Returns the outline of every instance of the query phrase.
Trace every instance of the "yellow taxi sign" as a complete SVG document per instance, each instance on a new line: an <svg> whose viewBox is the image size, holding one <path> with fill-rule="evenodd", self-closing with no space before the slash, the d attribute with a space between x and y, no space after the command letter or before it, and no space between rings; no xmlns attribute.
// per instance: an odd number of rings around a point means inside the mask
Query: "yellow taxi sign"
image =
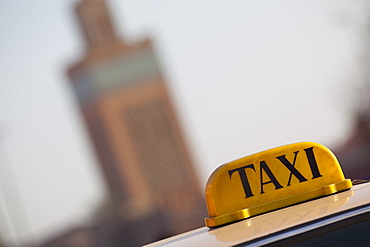
<svg viewBox="0 0 370 247"><path fill-rule="evenodd" d="M291 205L312 199L324 196L348 189L352 187L351 180L345 179L341 168L334 154L327 148L322 145L311 142L303 142L279 147L241 158L237 160L227 163L221 166L214 171L208 180L206 188L206 200L208 213L209 217L204 220L208 227L215 227L251 217L260 214Z"/></svg>

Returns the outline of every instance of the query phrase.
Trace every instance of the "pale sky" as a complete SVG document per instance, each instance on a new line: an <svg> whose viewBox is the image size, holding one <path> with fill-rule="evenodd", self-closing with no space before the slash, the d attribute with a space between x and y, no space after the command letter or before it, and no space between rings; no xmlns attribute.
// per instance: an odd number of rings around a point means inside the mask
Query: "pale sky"
<svg viewBox="0 0 370 247"><path fill-rule="evenodd" d="M203 188L208 177L215 168L225 162L272 147L305 140L315 141L332 148L338 147L350 134L353 122L351 118L358 92L363 86L359 56L362 50L359 46L366 40L368 7L365 0L286 0L282 1L170 0L109 0L110 7L119 32L128 42L148 36L152 37L190 148L197 166ZM104 185L100 178L93 152L64 70L81 56L84 45L73 14L74 0L46 0L14 1L0 0L0 217L0 237L9 243L37 242L70 225L87 222L90 213L104 195Z"/></svg>

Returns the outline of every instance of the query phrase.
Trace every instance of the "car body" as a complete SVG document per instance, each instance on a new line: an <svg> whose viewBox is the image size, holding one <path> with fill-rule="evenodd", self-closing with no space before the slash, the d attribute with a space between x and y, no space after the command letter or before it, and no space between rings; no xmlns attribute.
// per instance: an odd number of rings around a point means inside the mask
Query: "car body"
<svg viewBox="0 0 370 247"><path fill-rule="evenodd" d="M216 228L203 227L189 232L147 245L148 247L155 246L171 247L190 246L259 246L263 245L280 246L314 246L314 244L320 244L317 246L346 246L351 245L366 246L370 245L370 182L354 185L351 189L321 198L302 203L256 216L234 223Z"/></svg>
<svg viewBox="0 0 370 247"><path fill-rule="evenodd" d="M273 246L346 246L351 245L370 246L370 181L346 179L338 161L333 153L325 147L312 141L286 145L268 150L232 161L220 166L213 172L208 180L205 191L208 216L205 220L206 227L201 228L148 245L172 247L179 246Z"/></svg>

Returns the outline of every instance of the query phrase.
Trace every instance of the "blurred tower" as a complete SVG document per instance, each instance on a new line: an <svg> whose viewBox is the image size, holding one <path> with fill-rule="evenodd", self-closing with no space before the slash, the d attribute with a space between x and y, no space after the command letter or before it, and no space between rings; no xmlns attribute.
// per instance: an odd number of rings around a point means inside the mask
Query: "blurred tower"
<svg viewBox="0 0 370 247"><path fill-rule="evenodd" d="M173 106L149 39L137 43L128 44L120 40L113 26L105 1L101 0L85 0L77 4L76 10L87 47L85 54L81 61L70 67L68 73L79 101L80 107L91 136L112 200L128 215L133 216L149 210L161 212L168 220L173 234L188 230L203 225L203 219L206 214L203 196L200 190L193 164L184 140Z"/></svg>

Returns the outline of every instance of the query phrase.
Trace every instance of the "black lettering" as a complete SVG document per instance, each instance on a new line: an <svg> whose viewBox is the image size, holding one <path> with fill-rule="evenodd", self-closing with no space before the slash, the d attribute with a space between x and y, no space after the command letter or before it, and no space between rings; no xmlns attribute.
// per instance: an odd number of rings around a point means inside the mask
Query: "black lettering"
<svg viewBox="0 0 370 247"><path fill-rule="evenodd" d="M261 161L260 164L260 175L261 189L261 193L259 194L263 194L264 193L263 188L263 186L267 184L272 183L275 185L275 190L282 188L283 188L279 183L268 166L265 161ZM269 181L265 182L263 182L263 179L262 172L263 170L270 179Z"/></svg>
<svg viewBox="0 0 370 247"><path fill-rule="evenodd" d="M232 174L236 171L238 171L243 187L244 191L246 195L245 199L246 198L254 196L251 189L248 179L245 169L250 168L254 170L255 171L254 165L252 164L246 166L231 170L228 171L230 179L231 179Z"/></svg>
<svg viewBox="0 0 370 247"><path fill-rule="evenodd" d="M318 167L313 151L313 147L305 149L304 150L306 153L307 158L310 166L313 177L311 178L314 179L319 177L323 177L322 176L319 171Z"/></svg>
<svg viewBox="0 0 370 247"><path fill-rule="evenodd" d="M285 155L279 156L275 158L279 159L291 172L288 180L287 186L290 186L291 182L292 175L293 175L298 179L300 183L308 180L294 167L295 165L297 155L299 151L297 151L293 153L295 154L293 161L293 164L292 164L286 159Z"/></svg>

